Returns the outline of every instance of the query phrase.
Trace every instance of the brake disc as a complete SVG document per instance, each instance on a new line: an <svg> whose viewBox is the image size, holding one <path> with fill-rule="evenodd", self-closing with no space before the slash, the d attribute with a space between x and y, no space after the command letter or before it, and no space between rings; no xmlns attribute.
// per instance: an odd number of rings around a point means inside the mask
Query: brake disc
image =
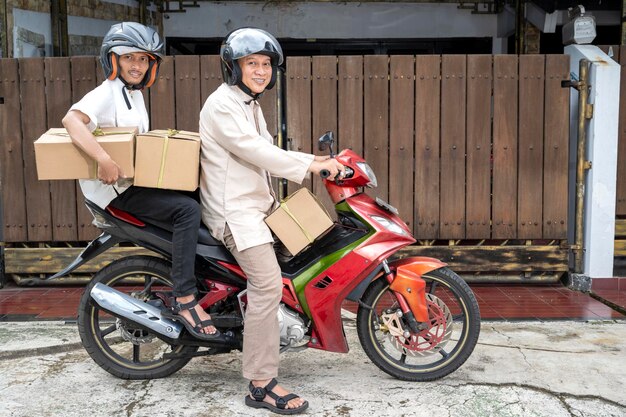
<svg viewBox="0 0 626 417"><path fill-rule="evenodd" d="M403 326L401 314L398 314L399 310L384 313L380 317L383 324L382 329L387 331L387 337L396 349L405 355L416 356L429 356L438 352L444 348L451 336L454 324L451 312L445 303L437 297L431 294L426 294L429 317L428 327L418 333L409 332L408 326Z"/></svg>
<svg viewBox="0 0 626 417"><path fill-rule="evenodd" d="M120 334L123 340L127 341L135 345L145 344L153 341L155 335L152 335L148 332L142 329L138 328L131 328L132 324L124 321L118 318L116 321L116 327Z"/></svg>

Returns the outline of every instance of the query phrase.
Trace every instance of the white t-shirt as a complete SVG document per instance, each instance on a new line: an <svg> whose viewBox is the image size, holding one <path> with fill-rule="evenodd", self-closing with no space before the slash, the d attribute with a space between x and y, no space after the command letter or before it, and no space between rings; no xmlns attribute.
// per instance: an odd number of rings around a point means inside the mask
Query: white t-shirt
<svg viewBox="0 0 626 417"><path fill-rule="evenodd" d="M90 117L90 122L87 127L91 132L98 127L138 127L139 133L147 132L149 128L149 119L141 91L125 91L131 109L129 109L122 91L125 87L122 81L116 80L106 80L99 86L85 95L81 100L73 105L70 110L78 110ZM79 180L80 186L84 196L102 208L106 207L110 202L130 186L128 180L121 181L126 185L106 185L97 180Z"/></svg>

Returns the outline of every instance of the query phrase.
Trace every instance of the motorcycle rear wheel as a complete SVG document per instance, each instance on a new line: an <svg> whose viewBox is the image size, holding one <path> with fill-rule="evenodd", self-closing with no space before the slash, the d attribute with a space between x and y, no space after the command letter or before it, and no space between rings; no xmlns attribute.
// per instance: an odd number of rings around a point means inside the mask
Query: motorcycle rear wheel
<svg viewBox="0 0 626 417"><path fill-rule="evenodd" d="M198 346L171 345L159 339L153 334L132 324L132 322L116 318L101 309L91 298L90 291L98 282L147 302L156 303L160 302L155 292L170 293L173 285L171 281L171 265L164 259L148 256L132 256L117 260L97 272L86 288L79 305L78 316L78 326L82 344L93 360L103 369L115 376L124 379L150 379L166 377L181 369L190 361L191 357L175 358L164 358L164 353L183 354L190 354L198 351Z"/></svg>
<svg viewBox="0 0 626 417"><path fill-rule="evenodd" d="M442 378L459 368L470 356L477 342L480 331L480 315L476 298L467 284L456 274L448 268L441 268L423 275L426 285L429 319L428 328L418 333L405 333L408 328L403 322L402 315L395 296L389 288L389 283L383 278L378 279L369 286L364 295L357 314L357 331L362 347L367 355L381 370L398 379L410 381L430 381Z"/></svg>

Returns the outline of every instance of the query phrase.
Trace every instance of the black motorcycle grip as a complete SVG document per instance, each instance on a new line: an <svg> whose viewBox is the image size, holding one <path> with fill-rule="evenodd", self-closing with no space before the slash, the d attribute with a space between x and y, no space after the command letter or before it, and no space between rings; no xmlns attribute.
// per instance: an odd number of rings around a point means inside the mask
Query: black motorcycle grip
<svg viewBox="0 0 626 417"><path fill-rule="evenodd" d="M324 179L329 177L330 175L330 171L326 169L322 169L320 172L320 177Z"/></svg>

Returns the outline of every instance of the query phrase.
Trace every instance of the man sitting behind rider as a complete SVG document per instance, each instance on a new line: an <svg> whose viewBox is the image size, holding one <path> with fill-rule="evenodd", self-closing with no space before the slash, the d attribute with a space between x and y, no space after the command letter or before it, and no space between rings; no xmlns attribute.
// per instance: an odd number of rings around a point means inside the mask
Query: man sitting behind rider
<svg viewBox="0 0 626 417"><path fill-rule="evenodd" d="M133 22L123 22L112 26L104 38L101 50L100 59L107 79L72 106L64 118L63 123L74 143L98 163L98 180L80 180L80 187L85 197L102 208L108 205L124 210L147 222L154 221L171 225L172 237L172 278L176 303L169 316L182 322L195 337L206 340L213 340L219 336L208 315L196 302L195 297L197 292L194 271L195 256L200 222L200 209L196 200L174 191L132 186L120 168L99 144L92 133L98 127L138 127L140 134L149 130L149 120L141 90L149 87L155 82L161 59L162 43L157 33L149 27Z"/></svg>

